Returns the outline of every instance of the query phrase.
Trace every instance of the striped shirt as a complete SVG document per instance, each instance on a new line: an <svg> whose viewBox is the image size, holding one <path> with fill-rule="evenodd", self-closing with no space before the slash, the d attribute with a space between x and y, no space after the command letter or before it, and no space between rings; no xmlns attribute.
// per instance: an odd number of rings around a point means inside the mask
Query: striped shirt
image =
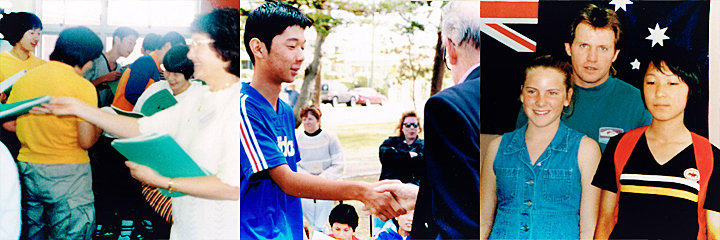
<svg viewBox="0 0 720 240"><path fill-rule="evenodd" d="M698 232L698 217L697 210L699 186L699 172L697 168L692 144L688 146L666 163L661 165L655 159L649 149L644 134L638 141L624 168L620 178L620 198L618 204L618 221L609 238L632 239L695 239ZM621 136L617 136L610 141L604 153L594 178L592 184L604 190L618 193L618 189L615 179L614 152ZM720 210L720 204L719 199L710 197L713 192L718 193L718 177L714 177L708 185L708 196L703 206L709 209ZM713 155L717 163L720 150L713 146ZM718 168L714 168L713 176L718 176Z"/></svg>

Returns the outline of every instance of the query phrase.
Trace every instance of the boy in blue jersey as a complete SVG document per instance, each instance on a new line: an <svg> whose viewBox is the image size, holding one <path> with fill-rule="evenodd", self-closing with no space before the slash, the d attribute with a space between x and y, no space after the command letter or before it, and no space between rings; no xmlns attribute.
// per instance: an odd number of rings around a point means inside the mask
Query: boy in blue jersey
<svg viewBox="0 0 720 240"><path fill-rule="evenodd" d="M387 183L400 183L396 181L386 181L373 184L362 182L328 180L324 178L296 172L296 164L300 159L297 142L294 133L294 117L291 107L278 99L282 82L292 83L299 70L304 59L303 51L305 42L304 29L312 25L312 21L296 8L286 4L275 2L267 2L249 13L245 28L244 43L255 69L252 82L243 84L241 90L240 105L241 129L240 133L241 145L240 155L241 165L241 225L240 230L242 239L302 239L302 218L300 197L306 198L330 200L359 200L384 220L402 215L406 212L390 193L376 193L372 188Z"/></svg>

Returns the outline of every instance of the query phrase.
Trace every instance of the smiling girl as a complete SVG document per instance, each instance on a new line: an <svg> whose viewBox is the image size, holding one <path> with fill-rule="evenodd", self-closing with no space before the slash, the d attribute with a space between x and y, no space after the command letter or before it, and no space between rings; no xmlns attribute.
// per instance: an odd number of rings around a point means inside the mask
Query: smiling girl
<svg viewBox="0 0 720 240"><path fill-rule="evenodd" d="M568 239L589 238L593 236L597 214L597 205L600 190L589 184L600 157L600 149L595 141L568 127L559 120L571 103L573 91L570 75L570 67L568 63L554 59L549 56L541 56L532 61L525 71L525 78L520 99L529 120L527 125L492 141L483 161L480 184L481 239L555 239Z"/></svg>

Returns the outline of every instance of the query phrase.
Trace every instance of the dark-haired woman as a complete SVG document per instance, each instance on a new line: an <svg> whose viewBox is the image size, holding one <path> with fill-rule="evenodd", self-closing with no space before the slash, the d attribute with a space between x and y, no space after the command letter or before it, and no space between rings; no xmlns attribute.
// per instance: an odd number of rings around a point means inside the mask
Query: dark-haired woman
<svg viewBox="0 0 720 240"><path fill-rule="evenodd" d="M240 239L239 227L240 223L240 171L238 146L240 145L239 110L240 85L239 80L239 10L226 8L215 10L196 19L192 25L192 41L187 57L194 62L195 76L207 83L201 90L175 105L151 116L137 119L114 115L103 112L92 106L81 103L72 98L55 98L43 108L35 108L33 112L61 115L76 115L119 137L132 137L153 133L170 134L198 165L209 172L210 176L170 178L160 175L149 167L126 161L133 177L148 185L186 194L188 196L173 198L173 223L170 239Z"/></svg>
<svg viewBox="0 0 720 240"><path fill-rule="evenodd" d="M592 239L595 228L600 190L590 184L601 153L597 142L568 127L560 121L565 109L571 104L573 90L570 75L570 64L543 55L535 60L525 69L525 77L520 98L529 120L527 125L492 141L485 156L480 177L480 228L480 239Z"/></svg>
<svg viewBox="0 0 720 240"><path fill-rule="evenodd" d="M47 62L33 55L34 50L40 40L43 27L41 20L33 13L23 12L17 12L0 15L0 34L2 34L2 39L7 41L13 47L9 51L0 53L0 82L1 82L23 70L30 70ZM20 148L20 144L15 133L16 129L16 122L14 120L3 123L3 127L0 131L0 138L7 146L13 157L16 158ZM7 97L6 93L0 93L0 102L4 103Z"/></svg>
<svg viewBox="0 0 720 240"><path fill-rule="evenodd" d="M163 59L163 65L166 70L164 74L166 81L158 81L149 86L138 99L133 109L134 112L141 112L142 107L147 99L154 94L162 90L166 89L171 92L177 101L179 102L201 88L202 83L196 80L191 80L194 73L194 66L191 60L186 57L189 50L188 46L179 45L170 49Z"/></svg>
<svg viewBox="0 0 720 240"><path fill-rule="evenodd" d="M595 239L720 239L720 160L720 151L705 138L690 131L685 125L686 107L694 103L702 89L695 60L688 58L682 49L667 45L660 48L653 48L648 59L644 61L645 72L642 91L645 105L653 117L651 125L632 130L612 138L604 152L592 184L602 189L597 227ZM692 119L697 116L686 115Z"/></svg>
<svg viewBox="0 0 720 240"><path fill-rule="evenodd" d="M29 70L45 63L45 61L33 55L33 53L41 37L43 27L40 19L32 13L24 12L3 14L0 20L0 34L2 34L4 40L8 41L13 47L10 51L6 52L0 53L0 82L1 82L22 70Z"/></svg>

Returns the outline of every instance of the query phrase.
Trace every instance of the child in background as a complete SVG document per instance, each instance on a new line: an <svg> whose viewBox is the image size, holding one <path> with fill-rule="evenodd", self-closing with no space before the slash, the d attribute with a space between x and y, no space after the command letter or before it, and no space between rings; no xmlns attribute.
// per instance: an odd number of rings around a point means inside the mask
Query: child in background
<svg viewBox="0 0 720 240"><path fill-rule="evenodd" d="M357 213L353 206L341 203L333 208L329 216L329 222L331 226L331 231L332 233L328 235L334 239L345 240L359 240L354 234L355 230L358 225L359 218Z"/></svg>
<svg viewBox="0 0 720 240"><path fill-rule="evenodd" d="M396 218L392 220L397 228L397 230L393 228L386 228L378 234L377 240L410 240L410 233L412 228L412 224L414 211L408 211L407 213Z"/></svg>

